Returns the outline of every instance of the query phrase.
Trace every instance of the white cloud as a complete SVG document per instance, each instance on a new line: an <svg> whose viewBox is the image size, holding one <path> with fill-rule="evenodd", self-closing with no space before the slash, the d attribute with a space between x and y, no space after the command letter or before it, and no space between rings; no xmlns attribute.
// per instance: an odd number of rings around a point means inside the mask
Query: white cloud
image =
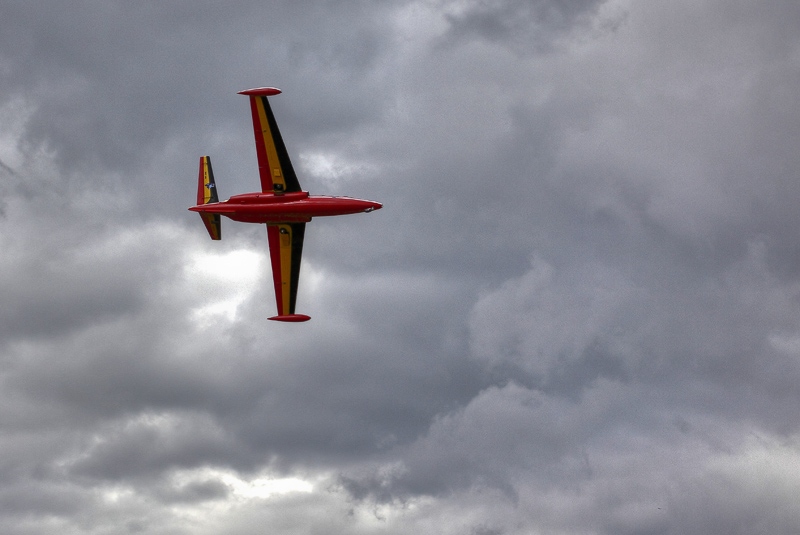
<svg viewBox="0 0 800 535"><path fill-rule="evenodd" d="M202 303L192 311L192 318L206 327L213 325L220 316L232 323L236 318L238 307L249 297L264 277L264 270L269 269L263 255L250 250L241 249L220 253L212 253L207 250L196 251L193 255L187 255L187 262L184 267L184 292L194 292L197 296L197 302Z"/></svg>

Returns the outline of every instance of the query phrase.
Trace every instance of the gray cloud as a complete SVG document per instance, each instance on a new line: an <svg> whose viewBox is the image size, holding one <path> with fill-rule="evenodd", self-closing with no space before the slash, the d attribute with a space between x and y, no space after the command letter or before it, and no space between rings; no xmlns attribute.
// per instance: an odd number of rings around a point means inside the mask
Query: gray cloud
<svg viewBox="0 0 800 535"><path fill-rule="evenodd" d="M549 49L553 46L552 42L560 33L572 30L575 26L585 22L589 15L596 11L604 0L578 0L566 2L553 2L545 0L517 0L513 1L475 2L449 2L451 12L444 15L450 26L450 38L457 40L477 37L505 46L512 46L519 51Z"/></svg>
<svg viewBox="0 0 800 535"><path fill-rule="evenodd" d="M0 512L8 533L261 533L265 526L282 533L607 533L795 533L798 526L798 297L797 136L797 5L787 0L753 8L709 0L656 5L637 2L292 2L142 6L81 3L62 8L4 3L0 31L0 177L5 185L0 220L0 368L2 447ZM303 185L314 193L346 194L385 202L380 213L315 221L308 226L298 309L314 318L308 325L273 325L274 298L264 229L225 221L224 240L212 244L188 207L193 201L198 156L211 154L222 197L257 188L248 101L234 92L261 84L283 88L273 105Z"/></svg>

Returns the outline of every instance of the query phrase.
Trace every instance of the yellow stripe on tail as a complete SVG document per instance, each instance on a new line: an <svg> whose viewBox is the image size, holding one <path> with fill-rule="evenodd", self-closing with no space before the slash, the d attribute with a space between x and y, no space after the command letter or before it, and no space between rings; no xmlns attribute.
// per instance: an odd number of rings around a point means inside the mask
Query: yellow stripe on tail
<svg viewBox="0 0 800 535"><path fill-rule="evenodd" d="M201 205L219 202L212 168L209 156L202 156L200 160L197 197L197 204ZM213 214L200 212L200 215L206 228L210 236L214 240L221 240L221 216L218 214Z"/></svg>

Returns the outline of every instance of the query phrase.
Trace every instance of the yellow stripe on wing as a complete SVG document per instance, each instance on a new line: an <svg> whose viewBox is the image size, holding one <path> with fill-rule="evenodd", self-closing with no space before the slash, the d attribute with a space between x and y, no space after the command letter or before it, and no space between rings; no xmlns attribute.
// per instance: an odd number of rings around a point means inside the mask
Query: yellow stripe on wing
<svg viewBox="0 0 800 535"><path fill-rule="evenodd" d="M286 190L286 186L276 148L264 105L264 101L266 97L256 97L258 113L263 135L265 149L274 190L282 192ZM276 189L275 185L280 185Z"/></svg>
<svg viewBox="0 0 800 535"><path fill-rule="evenodd" d="M278 225L280 236L281 281L282 289L281 295L282 299L282 314L290 314L291 293L292 253L292 229L290 225Z"/></svg>

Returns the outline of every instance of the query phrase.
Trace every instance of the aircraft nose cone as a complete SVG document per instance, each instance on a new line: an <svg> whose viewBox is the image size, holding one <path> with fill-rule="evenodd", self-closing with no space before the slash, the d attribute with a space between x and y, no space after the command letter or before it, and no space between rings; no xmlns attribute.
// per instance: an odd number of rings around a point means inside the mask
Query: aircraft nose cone
<svg viewBox="0 0 800 535"><path fill-rule="evenodd" d="M373 211L382 208L382 204L377 202L370 202L370 211Z"/></svg>

